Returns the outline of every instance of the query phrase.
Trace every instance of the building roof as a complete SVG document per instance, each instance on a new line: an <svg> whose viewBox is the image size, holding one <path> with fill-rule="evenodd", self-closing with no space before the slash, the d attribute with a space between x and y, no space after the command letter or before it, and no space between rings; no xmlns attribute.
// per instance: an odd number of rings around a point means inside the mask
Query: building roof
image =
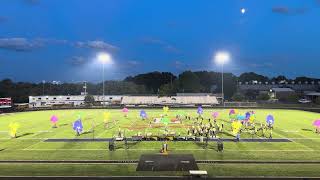
<svg viewBox="0 0 320 180"><path fill-rule="evenodd" d="M295 91L290 88L272 88L272 91L279 92L293 92Z"/></svg>
<svg viewBox="0 0 320 180"><path fill-rule="evenodd" d="M305 94L308 96L320 96L320 92L312 92L310 93Z"/></svg>

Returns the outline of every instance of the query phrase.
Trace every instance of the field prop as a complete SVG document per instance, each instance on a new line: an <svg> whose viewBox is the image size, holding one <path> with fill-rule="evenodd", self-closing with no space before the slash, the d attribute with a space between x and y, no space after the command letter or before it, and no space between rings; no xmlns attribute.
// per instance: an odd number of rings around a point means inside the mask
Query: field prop
<svg viewBox="0 0 320 180"><path fill-rule="evenodd" d="M319 120L315 120L313 123L313 126L320 127L320 118Z"/></svg>
<svg viewBox="0 0 320 180"><path fill-rule="evenodd" d="M163 109L163 113L166 115L168 115L169 107L168 106L164 106Z"/></svg>
<svg viewBox="0 0 320 180"><path fill-rule="evenodd" d="M213 119L217 119L219 115L219 112L213 112L212 115Z"/></svg>
<svg viewBox="0 0 320 180"><path fill-rule="evenodd" d="M197 110L197 113L200 117L203 113L203 109L200 105Z"/></svg>
<svg viewBox="0 0 320 180"><path fill-rule="evenodd" d="M231 109L229 112L229 117L232 121L233 120L237 119L237 111L235 109Z"/></svg>
<svg viewBox="0 0 320 180"><path fill-rule="evenodd" d="M110 112L104 112L103 115L103 120L105 124L109 122L110 118Z"/></svg>
<svg viewBox="0 0 320 180"><path fill-rule="evenodd" d="M240 121L244 121L246 118L246 116L244 115L238 114L236 117L236 119Z"/></svg>
<svg viewBox="0 0 320 180"><path fill-rule="evenodd" d="M248 120L250 119L251 115L251 113L250 112L246 112L245 116L245 120L249 121Z"/></svg>
<svg viewBox="0 0 320 180"><path fill-rule="evenodd" d="M269 125L273 125L274 123L274 117L272 115L268 115L266 118L266 123Z"/></svg>
<svg viewBox="0 0 320 180"><path fill-rule="evenodd" d="M161 122L166 126L169 124L170 120L168 117L163 117L162 119L161 117Z"/></svg>
<svg viewBox="0 0 320 180"><path fill-rule="evenodd" d="M73 130L76 131L78 137L80 135L83 130L83 127L81 119L76 120L73 124Z"/></svg>
<svg viewBox="0 0 320 180"><path fill-rule="evenodd" d="M129 111L128 108L126 108L126 107L122 109L122 111L124 115L124 117L127 117Z"/></svg>
<svg viewBox="0 0 320 180"><path fill-rule="evenodd" d="M255 118L256 118L254 113L252 113L249 118L249 121L251 124L254 123Z"/></svg>
<svg viewBox="0 0 320 180"><path fill-rule="evenodd" d="M233 121L231 125L232 127L232 131L233 135L237 135L239 133L242 126L242 123L239 121L234 121L234 123Z"/></svg>
<svg viewBox="0 0 320 180"><path fill-rule="evenodd" d="M141 120L145 120L147 118L147 114L145 110L141 110L140 113L140 117L143 119Z"/></svg>
<svg viewBox="0 0 320 180"><path fill-rule="evenodd" d="M12 138L16 138L18 136L16 136L18 128L20 127L19 123L13 122L15 123L10 123L9 126L9 134Z"/></svg>
<svg viewBox="0 0 320 180"><path fill-rule="evenodd" d="M52 115L50 119L51 123L53 124L52 128L57 128L58 117L56 115Z"/></svg>

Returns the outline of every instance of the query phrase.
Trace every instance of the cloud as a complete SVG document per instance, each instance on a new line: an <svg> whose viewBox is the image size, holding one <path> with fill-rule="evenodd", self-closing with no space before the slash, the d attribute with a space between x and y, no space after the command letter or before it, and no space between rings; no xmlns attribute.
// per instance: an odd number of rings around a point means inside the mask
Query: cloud
<svg viewBox="0 0 320 180"><path fill-rule="evenodd" d="M273 64L271 63L252 63L247 65L253 68L268 68L273 66Z"/></svg>
<svg viewBox="0 0 320 180"><path fill-rule="evenodd" d="M43 44L66 44L66 45L71 43L67 40L60 39L48 38L35 38L35 41L40 42Z"/></svg>
<svg viewBox="0 0 320 180"><path fill-rule="evenodd" d="M18 37L14 38L0 38L0 49L3 49L17 51L30 51L37 48L42 47L46 45L65 45L73 47L86 48L94 49L111 51L115 51L119 49L119 48L103 41L94 41L80 42L82 41L77 42L73 42L68 40L51 38L36 38L30 39Z"/></svg>
<svg viewBox="0 0 320 180"><path fill-rule="evenodd" d="M140 62L132 60L128 61L128 64L134 66L136 66L140 64Z"/></svg>
<svg viewBox="0 0 320 180"><path fill-rule="evenodd" d="M68 61L71 65L76 66L80 66L85 64L89 61L87 61L88 59L84 57L80 56L75 56L71 57Z"/></svg>
<svg viewBox="0 0 320 180"><path fill-rule="evenodd" d="M0 38L0 49L3 49L15 51L30 51L37 48L41 47L43 44L40 42L36 40L29 40L25 38Z"/></svg>
<svg viewBox="0 0 320 180"><path fill-rule="evenodd" d="M142 38L142 40L141 40L143 44L148 45L153 45L161 47L161 48L167 52L176 54L181 53L181 51L173 45L165 41L158 39L150 37L144 37L146 38Z"/></svg>
<svg viewBox="0 0 320 180"><path fill-rule="evenodd" d="M294 15L305 14L308 10L308 8L290 8L286 6L280 6L276 7L273 7L272 10L273 14L274 13L286 15Z"/></svg>
<svg viewBox="0 0 320 180"><path fill-rule="evenodd" d="M80 41L75 43L75 46L81 48L88 48L101 50L114 51L118 50L119 48L106 42L98 40L94 41L92 41L82 42Z"/></svg>

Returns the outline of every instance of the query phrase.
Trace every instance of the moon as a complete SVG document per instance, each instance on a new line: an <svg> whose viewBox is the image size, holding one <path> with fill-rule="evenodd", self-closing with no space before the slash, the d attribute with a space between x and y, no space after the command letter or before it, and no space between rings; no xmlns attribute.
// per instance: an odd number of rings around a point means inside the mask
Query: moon
<svg viewBox="0 0 320 180"><path fill-rule="evenodd" d="M241 10L240 10L242 14L245 14L246 13L246 9L245 8L241 8Z"/></svg>

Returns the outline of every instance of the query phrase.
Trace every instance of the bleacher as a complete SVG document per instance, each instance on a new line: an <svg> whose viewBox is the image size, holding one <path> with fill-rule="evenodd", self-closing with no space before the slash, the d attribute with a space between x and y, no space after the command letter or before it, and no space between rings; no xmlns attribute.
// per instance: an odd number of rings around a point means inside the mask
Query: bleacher
<svg viewBox="0 0 320 180"><path fill-rule="evenodd" d="M217 100L216 96L212 96L206 95L208 96L175 96L167 97L147 96L123 96L121 103L123 105L149 105L147 106L156 105L200 105L198 104L205 105L215 105L219 104L218 100Z"/></svg>

